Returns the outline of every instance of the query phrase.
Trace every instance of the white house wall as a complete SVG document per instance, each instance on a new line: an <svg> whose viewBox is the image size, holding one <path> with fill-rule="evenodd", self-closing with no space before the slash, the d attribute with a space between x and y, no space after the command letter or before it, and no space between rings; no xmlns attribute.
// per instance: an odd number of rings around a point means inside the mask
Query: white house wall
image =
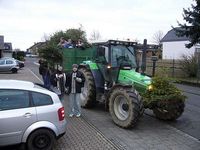
<svg viewBox="0 0 200 150"><path fill-rule="evenodd" d="M189 49L185 47L185 44L190 43L187 41L178 41L174 42L163 42L163 59L181 59L183 54L185 55L189 55L194 54L195 50L195 47L193 47Z"/></svg>

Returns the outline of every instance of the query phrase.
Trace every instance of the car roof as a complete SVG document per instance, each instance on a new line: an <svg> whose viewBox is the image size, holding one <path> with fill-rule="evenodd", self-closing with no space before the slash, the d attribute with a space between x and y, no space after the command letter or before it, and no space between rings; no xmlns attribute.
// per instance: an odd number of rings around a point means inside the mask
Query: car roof
<svg viewBox="0 0 200 150"><path fill-rule="evenodd" d="M37 85L33 83L28 81L16 80L0 80L0 89L4 89L9 90L9 89L24 90L32 91L41 93L46 94L51 96L55 104L56 103L60 103L60 101L57 94L48 90Z"/></svg>
<svg viewBox="0 0 200 150"><path fill-rule="evenodd" d="M34 83L28 81L14 80L0 80L0 86L1 90L2 88L6 89L4 88L9 89L25 89L25 90L29 89L34 88Z"/></svg>

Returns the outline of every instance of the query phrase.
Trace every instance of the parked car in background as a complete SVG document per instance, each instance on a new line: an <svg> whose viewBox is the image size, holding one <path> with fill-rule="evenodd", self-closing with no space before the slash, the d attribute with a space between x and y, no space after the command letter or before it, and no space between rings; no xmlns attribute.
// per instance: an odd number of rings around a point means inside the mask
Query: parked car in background
<svg viewBox="0 0 200 150"><path fill-rule="evenodd" d="M22 61L15 59L21 69L22 68L25 66L23 61Z"/></svg>
<svg viewBox="0 0 200 150"><path fill-rule="evenodd" d="M27 56L25 57L37 58L39 56L34 54L29 53L25 55Z"/></svg>
<svg viewBox="0 0 200 150"><path fill-rule="evenodd" d="M23 61L21 61L17 59L10 57L4 57L0 59L13 59L18 63L19 67L19 68L23 68L25 66Z"/></svg>
<svg viewBox="0 0 200 150"><path fill-rule="evenodd" d="M17 63L15 59L9 58L2 58L4 59L0 59L0 72L8 72L17 73L19 68L19 64Z"/></svg>
<svg viewBox="0 0 200 150"><path fill-rule="evenodd" d="M56 94L37 85L31 82L15 80L0 80L0 147L10 145L22 143L26 145L26 149L33 150L49 150L53 147L55 140L65 134L66 130L66 124L64 108L59 98Z"/></svg>

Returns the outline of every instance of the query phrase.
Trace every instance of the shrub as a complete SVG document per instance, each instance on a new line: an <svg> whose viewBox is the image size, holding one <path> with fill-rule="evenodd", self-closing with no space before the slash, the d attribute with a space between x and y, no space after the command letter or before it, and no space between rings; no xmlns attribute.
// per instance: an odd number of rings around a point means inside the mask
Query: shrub
<svg viewBox="0 0 200 150"><path fill-rule="evenodd" d="M180 64L182 69L186 74L188 77L197 77L198 68L197 57L196 57L193 55L182 55L182 58L184 59L180 60Z"/></svg>

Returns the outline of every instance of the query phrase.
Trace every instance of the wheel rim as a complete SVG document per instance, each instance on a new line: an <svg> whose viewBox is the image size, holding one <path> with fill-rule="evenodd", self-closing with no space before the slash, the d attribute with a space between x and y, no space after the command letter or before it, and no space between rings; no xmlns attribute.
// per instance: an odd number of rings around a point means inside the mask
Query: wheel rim
<svg viewBox="0 0 200 150"><path fill-rule="evenodd" d="M88 96L88 87L87 80L85 80L84 86L82 91L80 97L82 101L82 103L86 103L85 102Z"/></svg>
<svg viewBox="0 0 200 150"><path fill-rule="evenodd" d="M39 149L44 148L50 147L49 146L51 141L49 137L47 135L43 134L44 135L39 135L34 139L33 144L36 148L41 148Z"/></svg>
<svg viewBox="0 0 200 150"><path fill-rule="evenodd" d="M126 120L128 118L129 114L129 106L126 98L125 97L120 95L121 96L117 96L114 101L114 112L118 119L122 120Z"/></svg>

